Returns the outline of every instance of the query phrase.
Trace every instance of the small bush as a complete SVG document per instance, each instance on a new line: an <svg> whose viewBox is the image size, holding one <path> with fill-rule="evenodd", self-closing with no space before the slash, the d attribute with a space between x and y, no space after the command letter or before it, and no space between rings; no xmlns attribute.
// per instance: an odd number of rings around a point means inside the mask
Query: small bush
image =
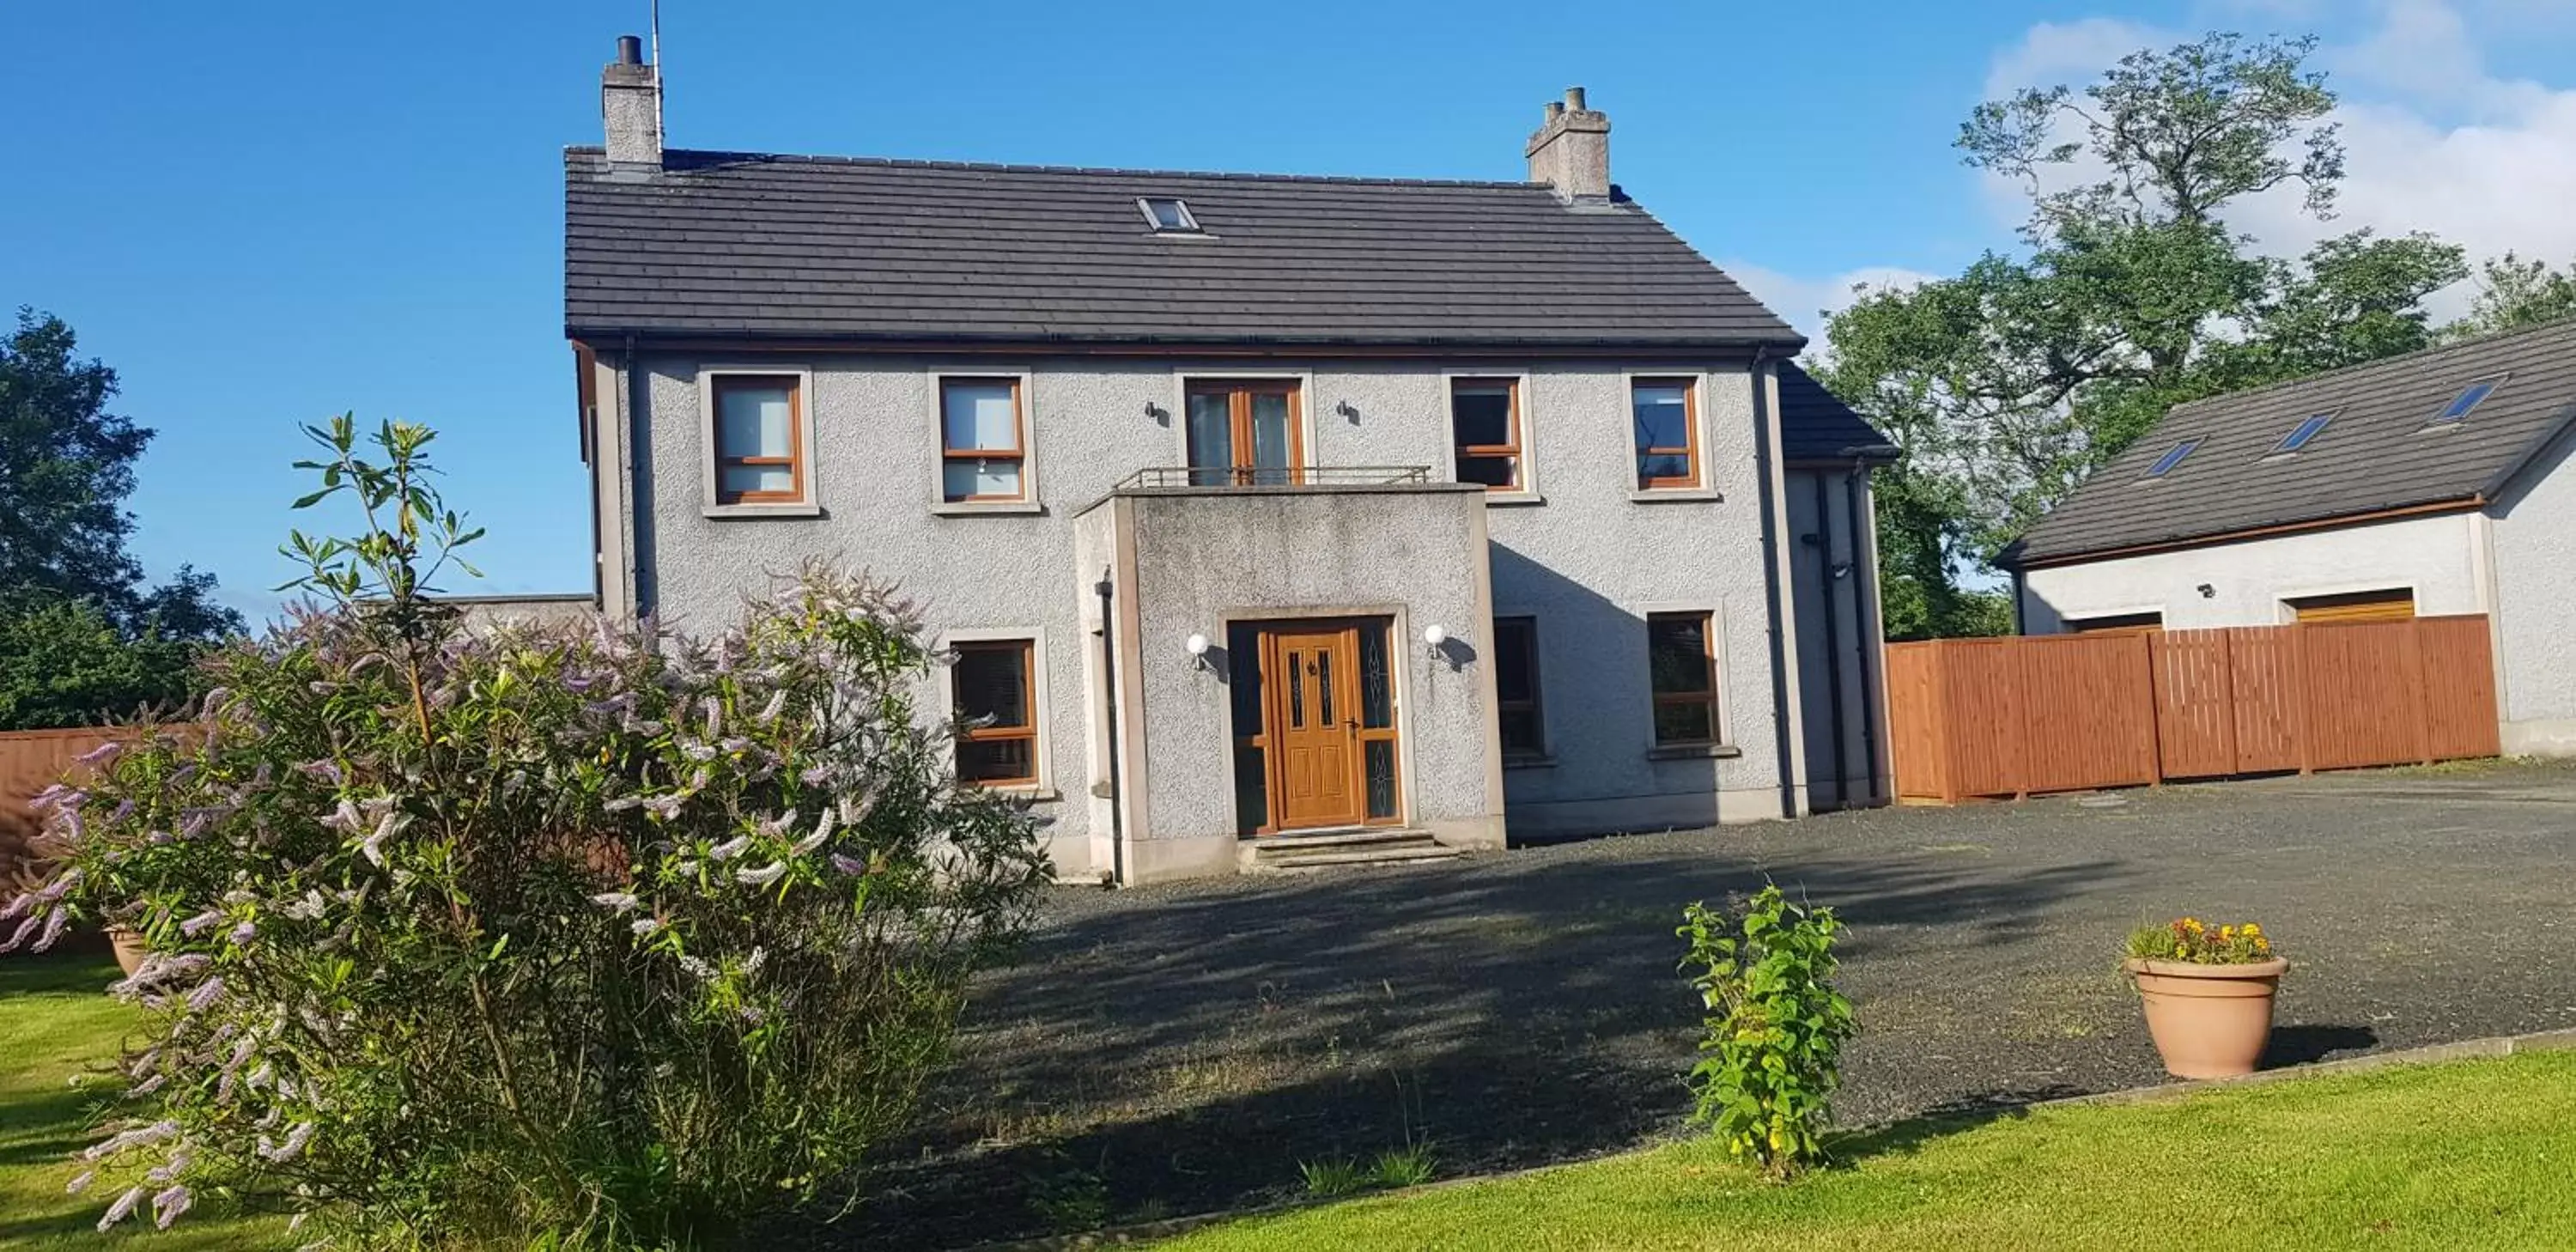
<svg viewBox="0 0 2576 1252"><path fill-rule="evenodd" d="M1336 1158L1312 1162L1300 1162L1300 1172L1308 1194L1320 1198L1337 1198L1355 1194L1368 1188L1370 1176L1351 1158Z"/></svg>
<svg viewBox="0 0 2576 1252"><path fill-rule="evenodd" d="M346 418L321 431L323 498L354 492L367 524L354 539L292 539L325 603L258 640L218 651L190 734L148 729L92 755L97 781L48 796L47 821L66 849L62 870L0 915L41 948L73 921L129 927L149 942L146 966L118 988L152 1010L149 1046L126 1059L132 1113L85 1153L113 1184L104 1228L145 1209L164 1226L210 1188L290 1209L336 1244L571 1247L716 1242L754 1217L825 1199L911 1113L919 1086L949 1041L968 977L1018 933L1045 879L1030 817L1016 805L954 786L944 733L916 723L911 697L933 660L913 614L883 586L812 565L751 605L735 628L699 639L604 620L467 632L423 590L471 532L429 490L423 428L390 424L374 437L386 461L363 460Z"/></svg>
<svg viewBox="0 0 2576 1252"><path fill-rule="evenodd" d="M1693 1122L1708 1124L1736 1159L1753 1161L1774 1178L1784 1178L1823 1156L1821 1134L1828 1121L1830 1097L1838 1085L1840 1050L1857 1028L1851 1005L1831 984L1838 964L1831 950L1841 926L1830 909L1806 910L1786 902L1776 885L1765 885L1736 921L1698 901L1689 906L1677 934L1689 944L1683 964L1706 1009L1701 1058L1688 1077L1697 1099Z"/></svg>
<svg viewBox="0 0 2576 1252"><path fill-rule="evenodd" d="M1400 1149L1388 1149L1378 1154L1370 1165L1369 1176L1374 1185L1389 1189L1417 1186L1430 1181L1436 1174L1436 1158L1429 1145L1416 1143Z"/></svg>
<svg viewBox="0 0 2576 1252"><path fill-rule="evenodd" d="M2258 924L2250 922L2210 927L2196 918L2185 917L2164 925L2143 926L2130 934L2124 949L2129 958L2197 964L2249 964L2271 960L2275 956L2269 938Z"/></svg>

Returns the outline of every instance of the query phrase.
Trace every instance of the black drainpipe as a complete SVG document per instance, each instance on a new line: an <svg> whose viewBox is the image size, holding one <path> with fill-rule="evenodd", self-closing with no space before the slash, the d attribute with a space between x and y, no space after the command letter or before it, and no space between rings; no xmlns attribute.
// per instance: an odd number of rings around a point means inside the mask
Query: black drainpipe
<svg viewBox="0 0 2576 1252"><path fill-rule="evenodd" d="M1855 451L1853 465L1846 479L1846 500L1853 560L1853 602L1856 616L1855 639L1863 713L1862 724L1869 800L1873 805L1885 799L1877 789L1879 751L1875 734L1877 705L1873 687L1873 669L1877 661L1877 652L1862 630L1867 615L1861 612L1858 558L1862 551L1863 528L1870 523L1862 507L1862 489L1868 474L1866 457ZM1871 571L1873 581L1878 575L1874 566Z"/></svg>
<svg viewBox="0 0 2576 1252"><path fill-rule="evenodd" d="M1101 611L1100 633L1106 731L1106 790L1110 803L1109 818L1113 858L1112 885L1125 885L1122 807L1119 783L1120 771L1116 666L1113 629L1113 582L1108 569L1104 568L1103 576L1096 585Z"/></svg>
<svg viewBox="0 0 2576 1252"><path fill-rule="evenodd" d="M1845 745L1844 707L1839 650L1838 605L1831 528L1830 489L1826 473L1820 471L1815 474L1815 503L1821 584L1824 638L1830 706L1831 756L1838 808L1849 808L1847 772L1844 759ZM1815 802L1811 783L1811 805Z"/></svg>

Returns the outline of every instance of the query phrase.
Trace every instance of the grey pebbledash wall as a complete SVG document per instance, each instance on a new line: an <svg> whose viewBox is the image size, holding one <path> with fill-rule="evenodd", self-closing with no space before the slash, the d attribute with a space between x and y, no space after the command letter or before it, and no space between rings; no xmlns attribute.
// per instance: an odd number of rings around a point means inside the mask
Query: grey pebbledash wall
<svg viewBox="0 0 2576 1252"><path fill-rule="evenodd" d="M1302 385L1307 462L1326 466L1420 465L1451 479L1447 379L1452 375L1521 376L1531 499L1483 507L1493 613L1537 616L1549 763L1504 773L1506 812L1515 832L1629 829L1775 817L1803 803L1786 800L1766 576L1763 442L1754 418L1754 376L1740 366L1630 368L1618 362L1446 368L1426 362L1265 362L1259 369L1152 359L817 355L800 358L650 356L642 364L650 421L632 421L635 586L641 606L673 622L709 624L732 615L739 597L808 556L831 558L898 582L938 633L1019 630L1043 640L1043 773L1037 799L1060 870L1070 874L1107 871L1106 806L1085 796L1103 778L1094 587L1104 554L1074 520L1137 468L1185 463L1181 392L1185 378L1295 377ZM709 516L698 376L707 367L809 370L814 509L799 515ZM1032 506L942 506L938 500L937 377L958 374L1022 376L1028 404ZM1652 752L1644 618L1667 609L1712 612L1721 637L1723 751L1672 757ZM1697 377L1707 491L1645 494L1635 492L1628 383L1636 375ZM1158 754L1147 766L1155 788L1203 785ZM1417 562L1408 576L1427 597L1457 572ZM1489 673L1435 674L1425 702L1472 676L1490 696ZM1347 549L1334 554L1362 581L1379 576L1372 556ZM1481 654L1488 624L1442 623ZM1231 791L1222 770L1202 782L1221 804ZM944 708L944 683L925 688L924 708ZM1418 764L1407 775L1426 788L1444 785ZM1177 654L1178 641L1156 635L1149 646Z"/></svg>

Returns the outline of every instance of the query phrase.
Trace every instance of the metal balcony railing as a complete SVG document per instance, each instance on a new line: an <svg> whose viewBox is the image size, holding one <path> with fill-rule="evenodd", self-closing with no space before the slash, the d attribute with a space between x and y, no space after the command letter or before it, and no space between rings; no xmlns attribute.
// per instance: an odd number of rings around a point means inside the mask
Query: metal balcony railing
<svg viewBox="0 0 2576 1252"><path fill-rule="evenodd" d="M1253 468L1157 466L1140 469L1119 482L1114 490L1281 488L1308 486L1381 486L1431 483L1429 466L1310 466Z"/></svg>

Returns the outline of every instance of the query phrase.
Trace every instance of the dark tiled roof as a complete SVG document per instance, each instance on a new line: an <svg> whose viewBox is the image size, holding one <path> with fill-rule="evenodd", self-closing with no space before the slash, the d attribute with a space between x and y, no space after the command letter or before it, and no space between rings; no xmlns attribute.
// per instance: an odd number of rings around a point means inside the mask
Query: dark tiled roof
<svg viewBox="0 0 2576 1252"><path fill-rule="evenodd" d="M1884 437L1856 413L1793 363L1781 363L1778 384L1784 460L1791 461L1849 461L1855 449L1887 446ZM1873 460L1890 459L1885 453L1867 458Z"/></svg>
<svg viewBox="0 0 2576 1252"><path fill-rule="evenodd" d="M2031 564L2124 548L2190 541L2234 532L2478 498L2492 493L2576 413L2576 320L2395 357L2314 377L2180 405L2032 528L2018 546L2018 561ZM2431 430L2426 424L2474 380L2510 376L2462 422ZM2306 416L2332 412L2333 420L2302 452L2272 456L2273 451ZM2183 440L2196 438L2203 441L2163 478L2146 481L2144 471Z"/></svg>
<svg viewBox="0 0 2576 1252"><path fill-rule="evenodd" d="M567 151L566 325L573 336L619 333L975 341L1720 346L1799 343L1795 331L1635 204L1567 207L1542 185L1122 171L693 152L669 152L664 172L643 176L613 174L598 149L573 148ZM1208 238L1155 236L1134 203L1139 196L1185 198Z"/></svg>

